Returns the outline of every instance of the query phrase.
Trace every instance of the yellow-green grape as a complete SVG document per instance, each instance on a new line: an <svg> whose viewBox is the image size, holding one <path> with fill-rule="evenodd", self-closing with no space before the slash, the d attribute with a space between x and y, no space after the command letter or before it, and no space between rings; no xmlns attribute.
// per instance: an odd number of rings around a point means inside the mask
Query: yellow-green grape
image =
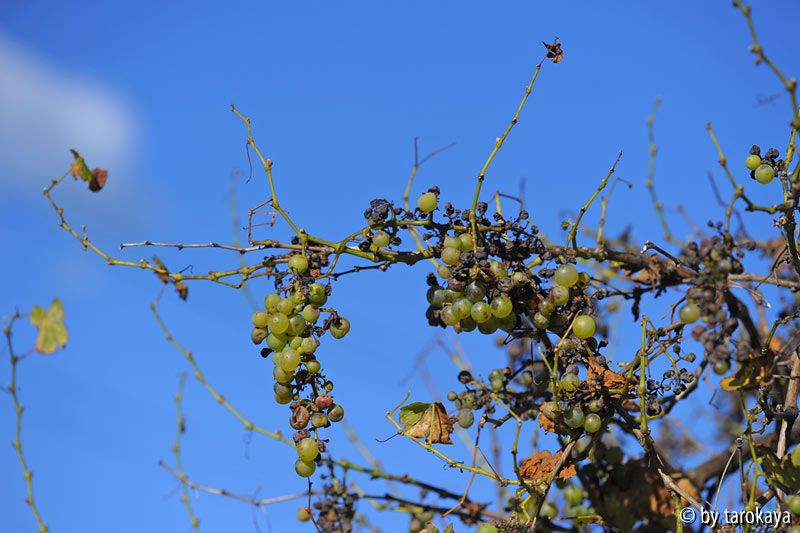
<svg viewBox="0 0 800 533"><path fill-rule="evenodd" d="M730 366L728 360L720 360L715 363L713 367L714 372L718 375L723 375L728 372Z"/></svg>
<svg viewBox="0 0 800 533"><path fill-rule="evenodd" d="M262 311L258 311L252 314L252 322L255 328L266 328L268 324L269 314Z"/></svg>
<svg viewBox="0 0 800 533"><path fill-rule="evenodd" d="M440 278L445 279L447 279L451 277L452 273L450 268L444 265L439 265L437 268L437 274Z"/></svg>
<svg viewBox="0 0 800 533"><path fill-rule="evenodd" d="M307 463L298 458L295 464L295 470L297 474L301 477L307 478L313 475L315 471L316 467L315 463Z"/></svg>
<svg viewBox="0 0 800 533"><path fill-rule="evenodd" d="M315 374L320 371L321 366L319 362L315 359L308 361L305 364L306 368L310 375L311 374Z"/></svg>
<svg viewBox="0 0 800 533"><path fill-rule="evenodd" d="M302 342L303 338L299 336L294 336L289 340L288 344L292 349L298 350L302 344Z"/></svg>
<svg viewBox="0 0 800 533"><path fill-rule="evenodd" d="M309 463L313 462L319 454L319 448L315 439L309 438L308 437L302 439L297 443L296 448L299 458L303 461Z"/></svg>
<svg viewBox="0 0 800 533"><path fill-rule="evenodd" d="M485 523L481 523L476 529L476 533L498 533L497 527L493 524L487 522Z"/></svg>
<svg viewBox="0 0 800 533"><path fill-rule="evenodd" d="M480 324L486 322L492 317L491 308L487 302L479 301L474 303L471 309L471 317L476 323Z"/></svg>
<svg viewBox="0 0 800 533"><path fill-rule="evenodd" d="M796 515L800 515L800 495L792 495L786 498L786 502L789 509L792 513Z"/></svg>
<svg viewBox="0 0 800 533"><path fill-rule="evenodd" d="M293 393L291 387L280 383L275 383L273 387L274 397L277 403L282 404L287 404L291 402L293 398Z"/></svg>
<svg viewBox="0 0 800 533"><path fill-rule="evenodd" d="M432 287L428 292L428 300L431 306L435 308L440 308L444 305L445 301L445 290L439 287L439 288Z"/></svg>
<svg viewBox="0 0 800 533"><path fill-rule="evenodd" d="M293 313L295 306L294 301L290 298L283 298L277 305L277 311L284 314L288 316Z"/></svg>
<svg viewBox="0 0 800 533"><path fill-rule="evenodd" d="M448 265L455 265L459 262L461 253L457 248L446 247L442 249L441 257L442 261Z"/></svg>
<svg viewBox="0 0 800 533"><path fill-rule="evenodd" d="M572 392L576 390L580 385L580 379L577 374L572 373L568 373L563 375L559 382L561 389L562 389L568 392Z"/></svg>
<svg viewBox="0 0 800 533"><path fill-rule="evenodd" d="M300 315L294 314L289 317L289 325L287 329L287 333L291 335L295 336L299 335L305 331L306 327L306 322L304 318Z"/></svg>
<svg viewBox="0 0 800 533"><path fill-rule="evenodd" d="M275 310L277 305L281 299L280 295L276 293L270 293L265 297L264 304L265 308L269 311Z"/></svg>
<svg viewBox="0 0 800 533"><path fill-rule="evenodd" d="M472 426L474 422L474 414L472 410L468 408L463 408L458 411L458 423L460 427L466 429Z"/></svg>
<svg viewBox="0 0 800 533"><path fill-rule="evenodd" d="M596 413L591 413L587 415L586 414L583 426L585 431L589 433L595 433L601 428L602 424L602 420Z"/></svg>
<svg viewBox="0 0 800 533"><path fill-rule="evenodd" d="M300 290L293 292L291 298L294 303L298 305L300 304L304 304L306 301L306 297Z"/></svg>
<svg viewBox="0 0 800 533"><path fill-rule="evenodd" d="M303 255L299 254L295 254L290 257L288 261L288 265L291 271L295 273L301 273L305 272L308 268L309 264L308 259Z"/></svg>
<svg viewBox="0 0 800 533"><path fill-rule="evenodd" d="M289 319L284 313L280 312L276 312L275 314L270 315L268 325L271 332L275 334L282 334L286 332L289 326Z"/></svg>
<svg viewBox="0 0 800 533"><path fill-rule="evenodd" d="M517 323L517 319L516 315L512 313L502 319L498 319L498 328L503 330L507 332L511 332L515 328Z"/></svg>
<svg viewBox="0 0 800 533"><path fill-rule="evenodd" d="M499 261L493 260L489 261L491 271L494 277L498 280L504 279L504 278L508 277L508 272L507 268L502 265Z"/></svg>
<svg viewBox="0 0 800 533"><path fill-rule="evenodd" d="M575 285L578 281L579 275L577 270L572 264L563 264L556 269L554 277L555 283L561 286L569 288Z"/></svg>
<svg viewBox="0 0 800 533"><path fill-rule="evenodd" d="M699 307L696 303L690 302L682 307L679 313L679 317L681 322L685 324L689 324L699 320L701 311Z"/></svg>
<svg viewBox="0 0 800 533"><path fill-rule="evenodd" d="M567 505L571 506L575 506L581 503L583 499L583 491L577 486L570 484L562 489L563 495Z"/></svg>
<svg viewBox="0 0 800 533"><path fill-rule="evenodd" d="M330 330L333 337L337 339L341 339L349 332L350 328L350 323L348 319L339 316L338 320L334 321L331 325Z"/></svg>
<svg viewBox="0 0 800 533"><path fill-rule="evenodd" d="M461 251L471 251L474 247L474 241L472 235L469 233L461 233L458 238L461 242Z"/></svg>
<svg viewBox="0 0 800 533"><path fill-rule="evenodd" d="M308 297L310 302L315 305L319 306L324 305L327 301L327 294L324 286L315 282L308 287Z"/></svg>
<svg viewBox="0 0 800 533"><path fill-rule="evenodd" d="M390 240L390 236L385 232L381 230L376 230L372 235L372 241L373 245L379 248L385 247L389 244Z"/></svg>
<svg viewBox="0 0 800 533"><path fill-rule="evenodd" d="M486 335L490 335L496 332L499 326L498 319L490 315L490 317L487 321L478 324L478 330L482 333Z"/></svg>
<svg viewBox="0 0 800 533"><path fill-rule="evenodd" d="M336 403L328 412L328 419L332 422L336 423L341 421L344 416L344 411L342 406Z"/></svg>
<svg viewBox="0 0 800 533"><path fill-rule="evenodd" d="M491 308L494 316L501 319L506 317L510 315L513 309L512 302L510 298L504 295L501 295L494 298L491 303Z"/></svg>
<svg viewBox="0 0 800 533"><path fill-rule="evenodd" d="M431 212L437 207L438 203L438 199L436 195L432 192L427 192L422 194L417 201L417 205L420 210L425 213Z"/></svg>
<svg viewBox="0 0 800 533"><path fill-rule="evenodd" d="M486 294L486 290L485 286L481 283L474 281L469 283L465 289L464 293L467 298L473 302L477 302L482 301Z"/></svg>
<svg viewBox="0 0 800 533"><path fill-rule="evenodd" d="M299 365L301 361L301 357L299 353L295 350L287 347L282 351L280 356L279 361L280 368L286 372L290 372L295 370Z"/></svg>
<svg viewBox="0 0 800 533"><path fill-rule="evenodd" d="M477 323L470 317L465 318L461 320L459 326L463 332L471 332L477 328Z"/></svg>
<svg viewBox="0 0 800 533"><path fill-rule="evenodd" d="M754 174L756 181L762 184L767 184L771 182L775 175L775 172L772 166L767 164L762 164L755 170Z"/></svg>
<svg viewBox="0 0 800 533"><path fill-rule="evenodd" d="M556 517L558 513L558 509L555 504L549 501L545 501L542 505L539 515L540 516L547 519L552 519Z"/></svg>
<svg viewBox="0 0 800 533"><path fill-rule="evenodd" d="M307 337L302 339L301 344L299 350L302 354L313 354L319 346L319 342L316 338L312 337Z"/></svg>
<svg viewBox="0 0 800 533"><path fill-rule="evenodd" d="M450 236L446 236L443 243L444 247L449 247L454 248L458 250L462 250L462 245L461 240L457 237Z"/></svg>
<svg viewBox="0 0 800 533"><path fill-rule="evenodd" d="M533 322L536 328L544 330L550 325L550 318L540 312L536 312L533 317Z"/></svg>
<svg viewBox="0 0 800 533"><path fill-rule="evenodd" d="M549 419L554 420L557 416L560 411L558 403L559 402L552 401L548 402L544 402L540 408L540 412Z"/></svg>
<svg viewBox="0 0 800 533"><path fill-rule="evenodd" d="M452 309L454 314L461 320L471 316L472 303L469 299L465 298L458 298L452 305Z"/></svg>
<svg viewBox="0 0 800 533"><path fill-rule="evenodd" d="M523 271L517 271L512 274L512 279L515 286L521 286L528 282L528 277Z"/></svg>
<svg viewBox="0 0 800 533"><path fill-rule="evenodd" d="M544 300L539 304L538 311L542 314L546 316L550 316L555 309L555 305L548 300Z"/></svg>
<svg viewBox="0 0 800 533"><path fill-rule="evenodd" d="M580 272L579 275L578 279L577 286L581 287L585 287L589 285L591 279L590 275L586 272Z"/></svg>
<svg viewBox="0 0 800 533"><path fill-rule="evenodd" d="M257 345L262 343L269 333L266 329L258 328L254 328L251 332L251 339L253 343Z"/></svg>
<svg viewBox="0 0 800 533"><path fill-rule="evenodd" d="M274 351L279 351L283 349L286 345L287 339L285 335L281 334L276 334L271 331L267 337L267 343L268 347Z"/></svg>
<svg viewBox="0 0 800 533"><path fill-rule="evenodd" d="M447 305L442 308L441 314L441 318L444 323L449 326L454 326L459 323L460 319L455 313L451 305Z"/></svg>
<svg viewBox="0 0 800 533"><path fill-rule="evenodd" d="M595 320L590 316L586 315L579 315L575 320L573 327L573 333L578 337L582 339L586 339L594 335L596 328Z"/></svg>
<svg viewBox="0 0 800 533"><path fill-rule="evenodd" d="M590 412L596 413L603 409L604 403L602 399L592 399L588 404L588 408Z"/></svg>
<svg viewBox="0 0 800 533"><path fill-rule="evenodd" d="M564 412L564 420L569 427L573 429L583 426L585 419L583 411L578 407L573 407Z"/></svg>
<svg viewBox="0 0 800 533"><path fill-rule="evenodd" d="M570 296L570 292L568 288L558 285L556 285L551 288L550 293L550 298L552 302L555 306L560 306L564 305L569 302Z"/></svg>
<svg viewBox="0 0 800 533"><path fill-rule="evenodd" d="M296 515L297 519L301 522L307 522L311 517L310 513L309 513L308 509L304 508L299 508L296 513Z"/></svg>
<svg viewBox="0 0 800 533"><path fill-rule="evenodd" d="M290 383L294 377L294 372L287 372L283 370L280 366L275 366L273 369L273 376L278 383L286 385Z"/></svg>
<svg viewBox="0 0 800 533"><path fill-rule="evenodd" d="M330 425L328 417L325 414L319 412L313 413L310 418L310 421L313 427L318 428L322 427L326 427Z"/></svg>
<svg viewBox="0 0 800 533"><path fill-rule="evenodd" d="M319 309L310 304L309 304L304 307L302 312L302 316L307 322L312 324L318 320L320 313Z"/></svg>
<svg viewBox="0 0 800 533"><path fill-rule="evenodd" d="M798 447L795 447L791 454L791 461L794 467L800 467L800 446L796 446Z"/></svg>

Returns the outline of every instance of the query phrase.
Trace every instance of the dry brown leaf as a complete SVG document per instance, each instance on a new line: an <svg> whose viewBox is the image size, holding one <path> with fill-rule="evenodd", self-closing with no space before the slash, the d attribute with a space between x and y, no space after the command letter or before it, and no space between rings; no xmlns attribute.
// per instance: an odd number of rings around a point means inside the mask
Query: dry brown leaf
<svg viewBox="0 0 800 533"><path fill-rule="evenodd" d="M541 412L538 417L539 423L542 428L547 432L554 433L556 429L555 423Z"/></svg>
<svg viewBox="0 0 800 533"><path fill-rule="evenodd" d="M547 58L551 59L555 63L559 63L563 58L563 51L559 42L555 42L551 44L543 41L542 43L547 49Z"/></svg>
<svg viewBox="0 0 800 533"><path fill-rule="evenodd" d="M620 389L624 388L627 381L625 377L611 370L604 367L593 358L590 358L588 367L587 382L590 388L595 389L607 390L614 389Z"/></svg>
<svg viewBox="0 0 800 533"><path fill-rule="evenodd" d="M453 444L450 436L453 431L453 424L457 418L448 416L442 403L436 402L426 409L424 413L412 424L407 425L404 434L411 437L425 439L428 443Z"/></svg>
<svg viewBox="0 0 800 533"><path fill-rule="evenodd" d="M550 452L545 450L523 460L519 468L520 476L525 479L536 481L548 479L564 452L560 450L554 455ZM576 475L576 466L566 461L556 476L562 480L566 480Z"/></svg>

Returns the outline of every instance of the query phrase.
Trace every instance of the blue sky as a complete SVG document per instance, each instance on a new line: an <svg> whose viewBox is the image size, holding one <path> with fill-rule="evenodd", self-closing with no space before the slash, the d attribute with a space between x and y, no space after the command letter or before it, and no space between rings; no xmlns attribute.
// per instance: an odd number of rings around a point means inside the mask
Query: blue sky
<svg viewBox="0 0 800 533"><path fill-rule="evenodd" d="M0 265L2 314L46 303L56 295L64 301L71 338L67 349L50 358L31 357L20 367L20 393L25 405L24 447L35 474L36 499L53 531L189 531L173 478L157 466L158 459L170 460L175 421L172 397L185 362L164 342L147 308L159 288L153 274L104 266L61 230L39 190L69 165L69 148L79 148L92 165L110 168L108 188L96 196L71 183L57 193L75 227L86 224L93 241L129 261L152 255L145 249L118 251L118 243L145 239L189 242L232 239L229 193L232 173L247 172L242 124L229 112L231 102L253 119L256 140L272 158L281 202L303 228L337 240L363 222L361 213L373 197L400 199L412 161L412 139L418 135L423 152L457 140L458 146L428 163L419 174L414 192L438 183L446 199L464 206L472 196L475 175L513 113L546 41L558 34L566 53L562 64L546 64L519 125L490 170L484 190L517 192L520 178L526 177L526 203L536 223L555 239L562 239L558 223L584 203L622 148L619 174L635 184L615 191L607 223L611 234L631 224L639 240L660 235L644 186L648 158L645 120L657 95L664 99L656 125L659 154L656 184L679 237L690 231L675 210L680 202L698 224L721 216L705 177L709 169L722 178L704 123L711 121L740 179L746 179L740 164L751 144L783 146L790 109L785 95L760 106L758 102L783 90L764 67L754 67L744 20L728 1L651 3L472 2L210 3L11 2L0 7L0 238L6 256ZM416 399L429 395L422 384L401 384L431 334L424 321L426 266L342 278L331 300L354 324L347 340L326 343L321 353L349 419L390 471L403 472L410 463L424 469L424 478L460 489L468 481L402 439L376 444L392 432L382 415L411 388ZM194 283L188 305L168 296L162 313L180 340L195 352L210 381L254 421L271 428L286 426L287 410L272 403L270 371L249 342L249 306L240 292ZM266 498L304 489L292 472L293 450L246 432L194 381L186 387L184 461L196 482ZM790 40L800 8L793 1L754 2L754 16L766 51L790 76L800 71L800 61ZM0 530L34 532L16 457L9 446L0 455ZM200 493L193 501L204 531L253 531L253 512L243 504ZM168 264L200 271L237 265L237 258L223 251L158 253ZM262 531L293 531L296 503L287 503L256 514ZM239 213L267 199L264 179L257 171L249 184L238 178ZM492 369L491 339L461 338L478 372ZM429 367L442 392L454 386L454 368L442 352L429 357ZM12 438L13 410L9 400L0 410L0 433ZM389 531L402 530L405 517L369 515ZM619 325L620 351L627 356L635 347L623 337L633 327L624 316ZM332 431L337 455L355 454L341 430ZM771 202L779 191L746 185L755 201ZM263 236L284 238L288 228L278 225ZM768 218L752 216L766 235ZM259 281L252 290L263 296L269 285ZM467 450L458 443L452 453L467 459ZM23 347L31 338L21 330L16 341ZM476 496L493 494L479 485Z"/></svg>

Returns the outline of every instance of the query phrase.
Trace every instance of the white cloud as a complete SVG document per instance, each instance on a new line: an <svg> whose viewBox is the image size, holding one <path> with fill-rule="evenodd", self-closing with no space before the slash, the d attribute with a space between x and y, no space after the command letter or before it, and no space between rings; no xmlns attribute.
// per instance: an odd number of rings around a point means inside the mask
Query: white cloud
<svg viewBox="0 0 800 533"><path fill-rule="evenodd" d="M60 67L0 35L0 185L28 190L39 189L54 175L66 169L71 159L69 148L77 148L86 156L90 165L119 170L132 160L137 127L134 114L123 99L97 81L70 73L67 67Z"/></svg>

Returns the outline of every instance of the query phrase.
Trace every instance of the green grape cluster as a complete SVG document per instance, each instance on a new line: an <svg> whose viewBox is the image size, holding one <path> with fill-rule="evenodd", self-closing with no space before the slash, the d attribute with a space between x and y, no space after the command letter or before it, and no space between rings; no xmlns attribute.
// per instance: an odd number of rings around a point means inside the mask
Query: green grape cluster
<svg viewBox="0 0 800 533"><path fill-rule="evenodd" d="M785 165L783 160L778 159L779 155L779 151L774 148L769 148L762 159L761 154L761 148L754 144L745 160L745 166L750 172L751 178L762 184L769 184L777 174L783 170Z"/></svg>

